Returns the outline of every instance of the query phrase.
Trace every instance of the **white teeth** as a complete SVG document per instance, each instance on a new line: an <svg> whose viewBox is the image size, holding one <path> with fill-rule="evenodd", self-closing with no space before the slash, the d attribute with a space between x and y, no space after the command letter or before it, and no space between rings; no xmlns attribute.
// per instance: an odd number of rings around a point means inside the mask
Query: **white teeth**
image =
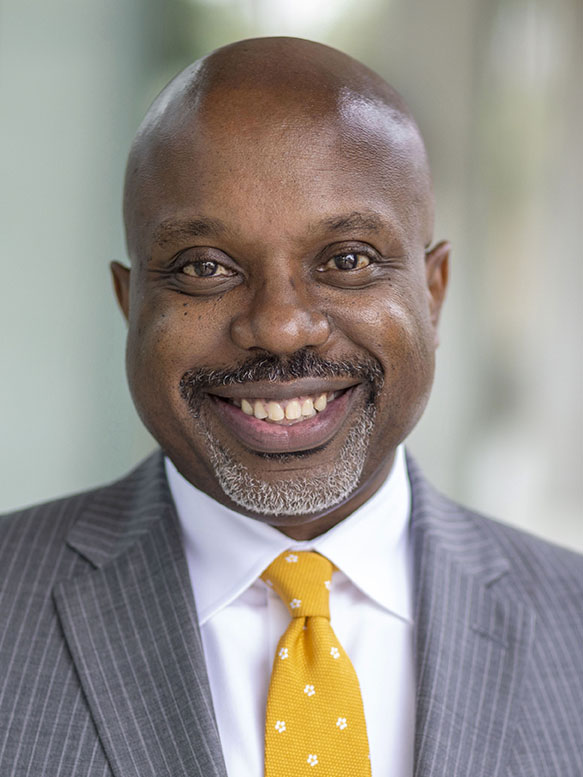
<svg viewBox="0 0 583 777"><path fill-rule="evenodd" d="M250 399L232 400L246 415L253 416L258 419L279 422L286 420L295 421L307 419L315 416L317 412L322 412L327 408L327 404L336 398L338 392L324 392L314 397L298 397L287 400L278 401L272 400Z"/></svg>
<svg viewBox="0 0 583 777"><path fill-rule="evenodd" d="M270 420L276 421L280 421L284 419L285 415L283 410L280 404L276 402L269 402L267 408L268 416Z"/></svg>
<svg viewBox="0 0 583 777"><path fill-rule="evenodd" d="M256 400L253 407L254 416L258 419L264 419L268 417L268 414L263 404L260 400Z"/></svg>
<svg viewBox="0 0 583 777"><path fill-rule="evenodd" d="M314 407L317 411L321 412L326 408L327 404L327 399L326 394L322 394L314 401Z"/></svg>
<svg viewBox="0 0 583 777"><path fill-rule="evenodd" d="M295 420L301 417L302 414L301 409L300 402L294 399L288 403L285 409L285 417L289 420Z"/></svg>

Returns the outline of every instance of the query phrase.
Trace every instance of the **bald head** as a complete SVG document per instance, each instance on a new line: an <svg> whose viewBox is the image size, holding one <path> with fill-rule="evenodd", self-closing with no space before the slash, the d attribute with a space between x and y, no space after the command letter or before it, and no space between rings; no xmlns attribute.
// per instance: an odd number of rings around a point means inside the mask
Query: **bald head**
<svg viewBox="0 0 583 777"><path fill-rule="evenodd" d="M202 135L207 141L206 150L214 137L218 155L223 141L231 145L249 141L262 157L285 152L279 140L295 138L299 149L309 146L312 138L332 137L351 146L347 156L356 164L365 165L367 147L381 152L395 184L406 188L426 244L430 243L433 224L433 206L430 176L425 150L418 128L404 101L381 77L354 59L328 46L300 39L282 37L245 40L222 47L189 66L169 83L151 105L135 137L128 160L124 196L124 215L129 253L132 258L140 253L139 231L144 222L142 204L144 189L151 188L165 167L165 160L176 153L184 155Z"/></svg>

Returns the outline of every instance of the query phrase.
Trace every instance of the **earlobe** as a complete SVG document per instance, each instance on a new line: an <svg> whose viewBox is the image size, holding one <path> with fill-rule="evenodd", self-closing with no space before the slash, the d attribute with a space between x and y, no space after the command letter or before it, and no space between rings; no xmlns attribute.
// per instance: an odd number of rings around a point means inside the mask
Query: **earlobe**
<svg viewBox="0 0 583 777"><path fill-rule="evenodd" d="M126 320L129 321L130 297L130 269L115 261L110 264L115 294L120 308Z"/></svg>
<svg viewBox="0 0 583 777"><path fill-rule="evenodd" d="M429 296L429 301L430 317L435 333L435 345L438 346L438 328L439 318L447 287L449 272L449 258L451 250L451 244L447 241L442 241L434 247L426 252L425 257L427 287Z"/></svg>

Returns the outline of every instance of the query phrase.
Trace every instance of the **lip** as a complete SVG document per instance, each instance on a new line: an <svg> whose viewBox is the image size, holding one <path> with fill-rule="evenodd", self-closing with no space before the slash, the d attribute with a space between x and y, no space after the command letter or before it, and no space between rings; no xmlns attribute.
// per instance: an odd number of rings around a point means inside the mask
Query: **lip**
<svg viewBox="0 0 583 777"><path fill-rule="evenodd" d="M210 395L224 399L240 399L254 397L259 397L274 401L296 398L294 397L341 391L355 387L358 383L354 378L330 379L302 378L287 382L278 382L260 381L214 388Z"/></svg>
<svg viewBox="0 0 583 777"><path fill-rule="evenodd" d="M259 453L285 453L300 452L320 447L330 441L342 426L350 411L358 394L357 387L353 384L327 405L326 409L310 419L291 425L281 425L267 422L245 414L236 406L214 395L210 395L213 409L223 425L246 447ZM293 397L304 392L304 385L298 387L298 382L294 381L292 391L286 398L281 390L273 394L281 399ZM328 380L323 391L340 390L331 388ZM261 396L267 396L263 392L266 388L261 386ZM249 384L246 389L247 393L240 396L249 396ZM260 384L253 384L254 392ZM321 380L317 385L322 388L323 384ZM285 384L278 384L276 390Z"/></svg>

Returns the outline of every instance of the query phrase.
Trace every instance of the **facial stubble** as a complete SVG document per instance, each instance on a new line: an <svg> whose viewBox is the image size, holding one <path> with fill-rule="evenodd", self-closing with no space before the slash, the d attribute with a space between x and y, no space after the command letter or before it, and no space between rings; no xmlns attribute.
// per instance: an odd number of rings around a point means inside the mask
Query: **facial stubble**
<svg viewBox="0 0 583 777"><path fill-rule="evenodd" d="M375 406L369 403L358 415L355 422L349 430L340 452L328 470L307 475L297 475L292 478L269 480L256 476L227 449L213 437L209 437L208 452L217 479L226 496L245 510L259 514L277 516L286 515L291 516L321 513L339 504L357 488L365 463L374 422ZM302 454L301 461L308 470L310 456ZM294 454L287 454L288 461Z"/></svg>
<svg viewBox="0 0 583 777"><path fill-rule="evenodd" d="M296 474L288 478L264 478L251 471L228 446L224 445L212 434L207 434L207 452L220 488L229 499L245 511L261 515L286 516L307 515L324 512L340 504L358 487L367 456L376 414L376 397L383 383L383 372L379 362L371 358L354 361L328 361L305 349L284 360L271 356L251 360L232 371L191 371L183 376L180 387L183 398L188 402L192 415L208 429L201 398L212 386L246 383L261 380L282 381L305 377L351 377L359 379L370 387L362 405L358 408L340 451L329 465L320 465L308 474ZM307 473L310 469L310 459L314 452L303 451L280 456L287 462L295 459ZM258 461L262 454L257 453Z"/></svg>

